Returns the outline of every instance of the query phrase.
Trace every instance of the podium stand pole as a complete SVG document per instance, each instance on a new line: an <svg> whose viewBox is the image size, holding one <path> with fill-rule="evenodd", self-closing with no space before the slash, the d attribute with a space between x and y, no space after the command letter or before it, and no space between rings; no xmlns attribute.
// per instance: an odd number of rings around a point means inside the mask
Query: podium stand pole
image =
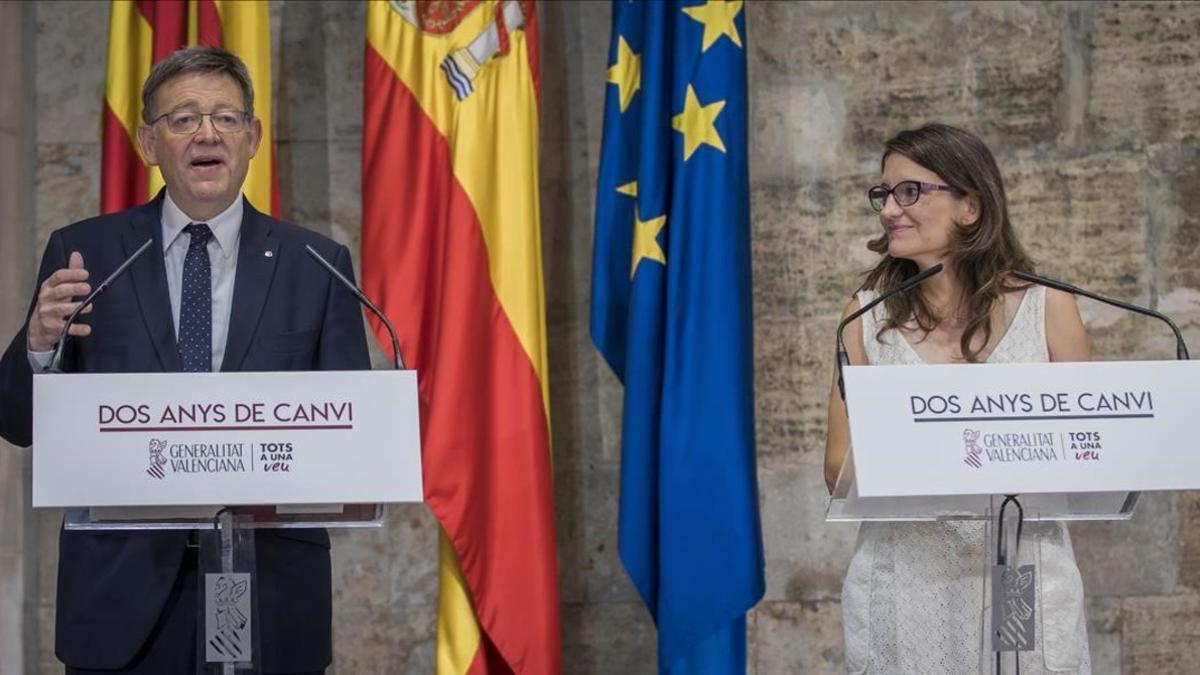
<svg viewBox="0 0 1200 675"><path fill-rule="evenodd" d="M989 523L991 532L987 538L989 543L994 545L995 557L985 581L985 588L990 587L988 594L991 604L989 627L991 634L986 638L994 659L994 670L984 669L998 675L1011 672L1019 675L1021 652L1034 650L1038 639L1036 625L1043 618L1037 616L1042 582L1036 562L1041 557L1035 554L1032 558L1034 564L1021 564L1021 542L1025 519L1025 511L1017 495L1006 495ZM1011 528L1005 519L1015 520ZM1005 668L1009 662L1013 668Z"/></svg>
<svg viewBox="0 0 1200 675"><path fill-rule="evenodd" d="M252 519L223 508L213 519L213 528L200 532L200 596L197 638L198 667L200 675L239 675L261 673L258 622L258 595L253 528L248 527Z"/></svg>

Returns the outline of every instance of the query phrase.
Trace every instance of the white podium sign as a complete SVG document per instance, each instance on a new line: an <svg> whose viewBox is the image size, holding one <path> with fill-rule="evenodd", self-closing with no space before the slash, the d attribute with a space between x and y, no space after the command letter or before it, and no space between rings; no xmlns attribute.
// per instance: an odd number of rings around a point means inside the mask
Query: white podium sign
<svg viewBox="0 0 1200 675"><path fill-rule="evenodd" d="M847 367L844 374L858 494L864 497L937 495L1009 494L1199 489L1200 481L1200 361L1157 361L1019 364L998 364Z"/></svg>
<svg viewBox="0 0 1200 675"><path fill-rule="evenodd" d="M34 376L33 507L250 505L419 502L423 500L416 376L415 371L347 371L343 372L93 374L47 374Z"/></svg>

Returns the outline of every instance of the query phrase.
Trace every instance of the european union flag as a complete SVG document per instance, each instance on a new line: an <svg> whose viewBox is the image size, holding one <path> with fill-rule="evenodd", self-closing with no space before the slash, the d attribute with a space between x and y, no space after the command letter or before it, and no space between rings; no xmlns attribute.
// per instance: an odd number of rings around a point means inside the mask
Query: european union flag
<svg viewBox="0 0 1200 675"><path fill-rule="evenodd" d="M743 2L614 2L595 230L591 327L593 341L624 385L619 542L621 560L658 625L659 671L679 673L744 673L746 666L745 614L764 594L763 561L755 468L751 286L747 144L746 37Z"/></svg>

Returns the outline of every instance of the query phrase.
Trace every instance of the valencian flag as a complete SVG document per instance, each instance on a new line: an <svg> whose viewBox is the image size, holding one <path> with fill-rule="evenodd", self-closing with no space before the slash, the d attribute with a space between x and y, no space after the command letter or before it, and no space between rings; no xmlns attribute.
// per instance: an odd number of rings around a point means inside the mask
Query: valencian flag
<svg viewBox="0 0 1200 675"><path fill-rule="evenodd" d="M396 323L408 362L419 374L426 502L441 525L437 673L557 673L560 669L560 627L549 430L548 383L538 197L538 55L535 5L527 1L393 2L368 2L364 71L363 208L362 263L364 288ZM391 344L378 325L372 326L382 344Z"/></svg>
<svg viewBox="0 0 1200 675"><path fill-rule="evenodd" d="M746 34L742 2L614 2L595 228L591 326L592 340L624 385L619 534L620 558L658 626L659 671L674 673L725 673L746 672L746 613L765 592L755 464L749 202L747 156Z"/></svg>
<svg viewBox="0 0 1200 675"><path fill-rule="evenodd" d="M111 5L105 101L102 126L102 160L101 213L110 213L141 204L153 197L164 184L157 167L149 167L139 153L135 132L142 119L141 89L154 64L171 53L186 46L199 44L222 47L244 60L254 85L254 114L263 121L261 145L250 166L243 190L251 203L277 217L280 213L272 123L272 89L268 3L237 0L114 0Z"/></svg>

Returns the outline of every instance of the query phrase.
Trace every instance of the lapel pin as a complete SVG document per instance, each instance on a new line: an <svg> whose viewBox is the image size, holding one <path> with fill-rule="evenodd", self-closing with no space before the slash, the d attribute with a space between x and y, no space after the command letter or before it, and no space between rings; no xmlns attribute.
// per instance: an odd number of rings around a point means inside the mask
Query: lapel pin
<svg viewBox="0 0 1200 675"><path fill-rule="evenodd" d="M264 256L267 258L272 258L274 254L272 250L268 250L264 252Z"/></svg>

